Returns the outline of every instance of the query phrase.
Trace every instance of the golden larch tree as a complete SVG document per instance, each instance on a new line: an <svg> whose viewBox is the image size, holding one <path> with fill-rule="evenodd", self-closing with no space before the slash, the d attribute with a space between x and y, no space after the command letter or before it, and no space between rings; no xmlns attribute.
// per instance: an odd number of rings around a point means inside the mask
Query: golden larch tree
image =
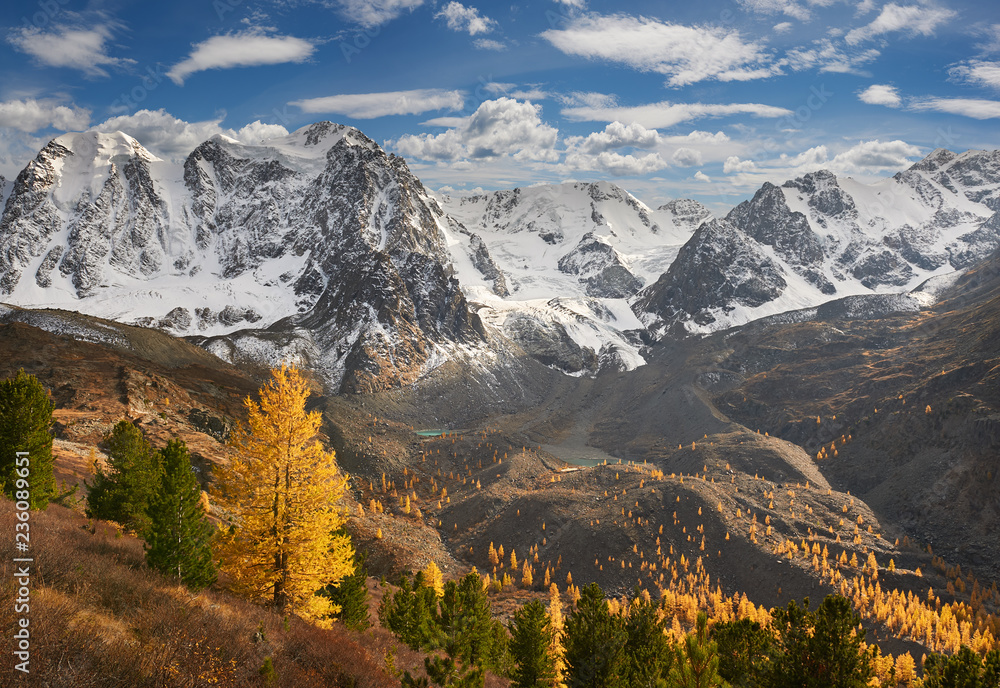
<svg viewBox="0 0 1000 688"><path fill-rule="evenodd" d="M320 413L304 411L310 389L297 368L285 366L272 370L272 379L260 389L260 402L247 398L248 422L234 432L232 444L237 453L230 466L219 473L214 499L228 516L228 528L224 528L217 547L221 570L228 575L230 587L237 593L257 601L273 603L282 612L292 611L315 622L339 611L326 596L315 595L318 590L353 573L353 549L347 536L334 534L346 520L337 503L346 490L348 477L338 471L333 452L326 452L316 436L322 419Z"/></svg>

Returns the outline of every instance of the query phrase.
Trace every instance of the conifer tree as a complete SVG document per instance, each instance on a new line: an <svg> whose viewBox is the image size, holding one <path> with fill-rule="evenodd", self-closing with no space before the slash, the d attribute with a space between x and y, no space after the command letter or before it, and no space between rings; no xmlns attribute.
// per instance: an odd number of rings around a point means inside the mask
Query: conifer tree
<svg viewBox="0 0 1000 688"><path fill-rule="evenodd" d="M321 620L339 611L328 597L315 594L326 585L336 583L352 572L353 550L348 537L335 534L346 519L337 504L347 487L347 478L338 471L333 453L325 451L316 437L321 420L321 413L304 411L310 390L297 368L285 366L272 370L272 378L260 391L260 402L247 399L248 422L234 433L232 442L237 454L229 467L220 471L215 500L229 515L228 527L222 532L217 552L222 570L228 574L232 590L254 600L271 603L281 611L293 611L308 619Z"/></svg>
<svg viewBox="0 0 1000 688"><path fill-rule="evenodd" d="M550 651L553 633L550 620L541 601L532 600L514 612L513 618L509 629L511 637L510 648L515 667L512 676L515 687L522 688L550 687L555 680L555 664Z"/></svg>
<svg viewBox="0 0 1000 688"><path fill-rule="evenodd" d="M565 672L565 650L563 645L564 625L564 618L562 612L562 605L557 584L551 583L549 590L550 599L548 611L553 633L550 648L550 653L553 658L554 666L554 677L553 684L554 688L565 688L564 678Z"/></svg>
<svg viewBox="0 0 1000 688"><path fill-rule="evenodd" d="M369 610L367 580L368 574L366 566L367 551L355 549L353 562L354 572L340 580L336 585L329 585L324 588L323 593L331 598L334 606L339 606L340 611L337 617L339 621L352 630L365 631L370 625L370 614ZM338 532L338 536L348 536L346 530L342 529Z"/></svg>
<svg viewBox="0 0 1000 688"><path fill-rule="evenodd" d="M96 465L94 482L87 485L88 491L86 512L89 517L113 521L144 536L150 525L149 504L160 488L163 472L160 454L154 450L138 428L128 421L122 419L105 438L108 456L107 471Z"/></svg>
<svg viewBox="0 0 1000 688"><path fill-rule="evenodd" d="M171 576L175 576L191 589L198 590L212 584L217 577L210 542L215 530L207 518L201 502L201 489L193 470L187 448L183 441L171 440L160 452L163 474L160 488L150 501L149 512L150 525L146 538L146 561L149 566Z"/></svg>
<svg viewBox="0 0 1000 688"><path fill-rule="evenodd" d="M716 624L712 631L712 639L717 642L719 659L719 674L734 686L756 686L762 683L767 675L769 658L773 643L773 636L769 630L756 621L747 618Z"/></svg>
<svg viewBox="0 0 1000 688"><path fill-rule="evenodd" d="M55 492L55 485L52 473L52 438L51 431L53 403L47 392L35 376L25 373L22 368L13 379L0 381L0 476L0 486L5 494L16 501L28 501L30 509L44 509ZM26 456L18 456L17 452L27 452Z"/></svg>
<svg viewBox="0 0 1000 688"><path fill-rule="evenodd" d="M700 612L697 618L695 631L686 635L676 653L678 658L670 674L670 685L679 688L713 688L728 685L718 673L719 657L716 643L710 639L707 624L707 614Z"/></svg>
<svg viewBox="0 0 1000 688"><path fill-rule="evenodd" d="M620 618L611 615L604 594L595 582L580 590L580 597L565 622L565 638L566 684L572 688L617 688L622 685L621 668L626 637Z"/></svg>
<svg viewBox="0 0 1000 688"><path fill-rule="evenodd" d="M862 636L856 630L860 623L860 616L852 611L849 600L840 596L828 595L815 613L808 610L808 598L801 607L793 599L785 609L777 608L772 611L773 626L778 631L769 684L777 688L861 688L875 675L872 662L875 648L864 649Z"/></svg>
<svg viewBox="0 0 1000 688"><path fill-rule="evenodd" d="M624 621L626 637L623 666L623 673L626 685L630 688L657 688L669 674L674 660L673 649L665 633L664 621L658 608L651 600L638 600L633 602Z"/></svg>

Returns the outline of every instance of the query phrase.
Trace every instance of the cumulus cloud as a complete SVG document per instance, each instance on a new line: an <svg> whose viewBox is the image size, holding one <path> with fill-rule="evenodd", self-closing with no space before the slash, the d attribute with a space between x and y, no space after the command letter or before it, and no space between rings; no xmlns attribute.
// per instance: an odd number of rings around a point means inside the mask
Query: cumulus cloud
<svg viewBox="0 0 1000 688"><path fill-rule="evenodd" d="M943 98L937 97L909 102L909 108L916 110L928 110L966 116L981 120L985 119L1000 118L1000 101L982 99L960 98Z"/></svg>
<svg viewBox="0 0 1000 688"><path fill-rule="evenodd" d="M781 34L788 33L794 26L789 22L780 22L772 27L772 30L777 34Z"/></svg>
<svg viewBox="0 0 1000 688"><path fill-rule="evenodd" d="M636 123L625 125L620 122L616 121L607 125L604 131L592 133L585 137L570 137L566 139L567 147L594 154L615 149L628 147L639 148L652 148L661 140L658 132Z"/></svg>
<svg viewBox="0 0 1000 688"><path fill-rule="evenodd" d="M178 119L164 110L140 110L133 114L113 117L93 127L102 132L122 131L130 135L158 157L177 160L182 159L201 143L218 133L248 144L254 144L266 139L289 134L283 126L255 121L237 130L221 126L221 119L191 122Z"/></svg>
<svg viewBox="0 0 1000 688"><path fill-rule="evenodd" d="M730 141L730 137L722 131L713 133L699 130L694 130L685 135L678 135L662 137L662 140L667 143L689 144L693 145L698 144L715 145L724 144Z"/></svg>
<svg viewBox="0 0 1000 688"><path fill-rule="evenodd" d="M752 160L742 160L737 156L729 156L725 161L723 167L723 172L726 174L745 172L749 172L757 168L755 164Z"/></svg>
<svg viewBox="0 0 1000 688"><path fill-rule="evenodd" d="M472 115L457 122L455 126L440 134L405 135L394 141L386 142L404 155L420 159L445 160L458 160L462 158L492 158L510 155L518 159L555 161L559 155L553 150L559 130L541 121L539 106L503 97L483 102Z"/></svg>
<svg viewBox="0 0 1000 688"><path fill-rule="evenodd" d="M339 0L338 4L342 15L349 20L364 27L375 27L395 19L407 11L411 12L422 5L425 0Z"/></svg>
<svg viewBox="0 0 1000 688"><path fill-rule="evenodd" d="M566 118L578 121L600 121L611 122L615 121L637 123L651 129L667 128L682 122L703 118L739 114L748 114L758 117L775 117L792 116L792 111L784 108L754 103L734 104L672 103L667 101L645 105L625 107L611 106L580 106L564 108L561 112Z"/></svg>
<svg viewBox="0 0 1000 688"><path fill-rule="evenodd" d="M904 6L891 2L884 6L879 14L869 25L851 30L845 37L847 43L853 45L888 33L901 32L911 35L932 36L937 27L956 16L955 11L926 4Z"/></svg>
<svg viewBox="0 0 1000 688"><path fill-rule="evenodd" d="M269 65L292 62L299 63L308 59L315 50L315 46L308 41L290 36L267 36L257 28L242 32L215 36L195 45L189 57L174 66L167 72L167 76L177 85L182 85L187 77L194 73L211 69L225 69L237 67Z"/></svg>
<svg viewBox="0 0 1000 688"><path fill-rule="evenodd" d="M288 104L295 106L308 113L336 113L359 119L370 119L390 115L419 114L425 112L444 109L458 110L463 107L464 97L462 91L451 91L439 89L416 89L405 91L383 92L360 94L344 94L292 101Z"/></svg>
<svg viewBox="0 0 1000 688"><path fill-rule="evenodd" d="M478 9L470 6L467 7L453 0L448 3L436 14L434 18L444 18L449 29L459 32L467 32L471 37L481 33L489 33L497 26L497 22L490 18L480 15Z"/></svg>
<svg viewBox="0 0 1000 688"><path fill-rule="evenodd" d="M890 85L878 84L874 84L858 94L859 99L864 103L876 105L881 105L894 108L898 107L903 103L896 88Z"/></svg>
<svg viewBox="0 0 1000 688"><path fill-rule="evenodd" d="M682 147L675 150L672 156L672 161L677 165L681 167L688 167L699 166L703 164L703 160L701 152L690 148Z"/></svg>
<svg viewBox="0 0 1000 688"><path fill-rule="evenodd" d="M701 182L710 183L712 179L701 171L697 171L693 177L696 180Z"/></svg>
<svg viewBox="0 0 1000 688"><path fill-rule="evenodd" d="M772 63L771 56L760 43L744 40L736 30L707 26L688 26L650 19L619 14L610 16L586 15L569 20L565 28L547 30L540 35L565 54L619 63L643 71L652 71L666 76L668 85L678 87L706 80L743 81L764 78L781 72L778 66Z"/></svg>
<svg viewBox="0 0 1000 688"><path fill-rule="evenodd" d="M979 60L971 60L965 63L954 66L949 71L949 75L954 79L973 85L994 88L1000 88L1000 62Z"/></svg>
<svg viewBox="0 0 1000 688"><path fill-rule="evenodd" d="M85 27L58 25L48 32L36 27L21 27L8 36L8 42L16 49L31 56L40 63L47 66L76 69L91 77L108 76L107 67L122 67L130 64L134 64L134 60L109 56L106 44L113 34L114 25L109 24L100 24L95 26Z"/></svg>
<svg viewBox="0 0 1000 688"><path fill-rule="evenodd" d="M91 111L74 105L65 105L52 100L38 100L29 98L22 100L15 100L0 102L0 128L9 128L28 133L51 127L67 131L86 129L89 124Z"/></svg>
<svg viewBox="0 0 1000 688"><path fill-rule="evenodd" d="M830 164L831 169L842 172L858 170L871 172L887 169L897 169L907 167L913 162L909 159L922 154L919 148L900 140L886 142L875 140L862 142L835 156Z"/></svg>
<svg viewBox="0 0 1000 688"><path fill-rule="evenodd" d="M572 169L581 170L596 170L614 176L638 176L658 171L667 167L667 163L656 153L637 156L630 154L622 154L610 151L605 151L595 155L577 153L568 155L565 164Z"/></svg>

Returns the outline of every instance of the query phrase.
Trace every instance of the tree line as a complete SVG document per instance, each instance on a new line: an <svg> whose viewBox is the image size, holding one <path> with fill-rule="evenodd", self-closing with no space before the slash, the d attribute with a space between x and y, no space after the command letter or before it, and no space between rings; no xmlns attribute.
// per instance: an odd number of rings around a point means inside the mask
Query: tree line
<svg viewBox="0 0 1000 688"><path fill-rule="evenodd" d="M506 627L493 616L483 577L475 571L436 590L430 571L402 577L395 592L386 595L379 610L381 623L410 647L431 653L425 660L426 677L401 673L401 686L482 688L485 670L510 678L515 687L602 688L841 688L920 686L924 688L1000 688L1000 651L994 650L982 656L965 646L956 655L932 654L924 660L924 679L917 679L913 668L876 672L877 648L866 644L860 616L852 609L849 599L829 594L816 609L810 609L809 599L772 610L769 624L746 618L712 624L704 612L698 614L693 630L677 638L671 630L669 607L641 593L615 612L596 582L582 588L570 612L563 618L558 590L553 584L548 609L536 598L517 609Z"/></svg>

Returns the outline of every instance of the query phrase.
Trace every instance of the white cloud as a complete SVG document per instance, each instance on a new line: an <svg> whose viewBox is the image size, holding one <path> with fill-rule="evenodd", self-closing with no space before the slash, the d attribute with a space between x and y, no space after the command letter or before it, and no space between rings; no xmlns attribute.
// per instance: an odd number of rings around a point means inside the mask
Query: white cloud
<svg viewBox="0 0 1000 688"><path fill-rule="evenodd" d="M703 160L701 152L687 147L682 147L675 150L672 156L672 161L677 165L681 167L688 167L699 166L703 164Z"/></svg>
<svg viewBox="0 0 1000 688"><path fill-rule="evenodd" d="M737 156L729 156L725 161L723 167L723 173L728 174L746 172L756 169L756 164L751 160L742 160Z"/></svg>
<svg viewBox="0 0 1000 688"><path fill-rule="evenodd" d="M780 22L772 27L772 30L777 34L782 34L787 33L792 30L793 26L790 22Z"/></svg>
<svg viewBox="0 0 1000 688"><path fill-rule="evenodd" d="M811 14L809 10L803 7L793 0L737 0L738 4L746 11L755 13L768 15L777 14L784 14L805 22L811 18Z"/></svg>
<svg viewBox="0 0 1000 688"><path fill-rule="evenodd" d="M871 12L875 10L876 5L875 0L863 0L859 2L855 9L855 16L861 16Z"/></svg>
<svg viewBox="0 0 1000 688"><path fill-rule="evenodd" d="M667 167L667 163L656 152L640 156L626 155L610 151L605 151L595 155L590 155L579 153L567 155L566 164L569 168L579 170L597 170L615 176L638 176L658 171Z"/></svg>
<svg viewBox="0 0 1000 688"><path fill-rule="evenodd" d="M249 144L258 143L263 139L289 134L281 125L265 124L258 121L250 123L238 130L221 127L221 119L188 123L160 109L155 111L140 110L133 114L113 117L92 128L103 132L122 131L130 135L159 157L177 160L185 157L201 143L219 133Z"/></svg>
<svg viewBox="0 0 1000 688"><path fill-rule="evenodd" d="M395 19L405 12L414 10L424 4L424 0L339 0L340 11L348 20L365 27L374 27Z"/></svg>
<svg viewBox="0 0 1000 688"><path fill-rule="evenodd" d="M563 53L620 63L642 71L652 71L666 76L668 85L677 87L706 80L731 81L744 81L768 77L781 72L761 43L743 41L738 31L708 26L694 27L662 22L652 19L622 15L604 16L586 15L569 21L565 29L549 29L540 35Z"/></svg>
<svg viewBox="0 0 1000 688"><path fill-rule="evenodd" d="M491 39L480 38L473 41L474 47L481 50L489 50L499 52L507 50L507 45L499 41Z"/></svg>
<svg viewBox="0 0 1000 688"><path fill-rule="evenodd" d="M615 121L637 123L651 129L667 128L682 122L701 118L737 114L748 114L758 117L779 117L793 115L792 111L783 108L760 104L724 104L674 103L663 101L658 103L632 107L584 106L564 108L561 113L567 118L578 121L600 121L611 122Z"/></svg>
<svg viewBox="0 0 1000 688"><path fill-rule="evenodd" d="M174 66L167 72L167 76L177 85L182 85L185 79L194 73L211 69L224 69L238 67L280 64L290 62L299 63L308 59L315 50L315 46L308 41L290 36L267 36L258 29L252 29L244 32L214 36L194 46L193 50L187 58Z"/></svg>
<svg viewBox="0 0 1000 688"><path fill-rule="evenodd" d="M976 45L976 48L985 54L1000 53L1000 23L996 24L992 24L983 31L986 38L985 42Z"/></svg>
<svg viewBox="0 0 1000 688"><path fill-rule="evenodd" d="M40 149L46 145L48 139L37 137L14 128L4 126L0 126L0 173L9 181L13 180L27 164L31 160L35 157Z"/></svg>
<svg viewBox="0 0 1000 688"><path fill-rule="evenodd" d="M728 135L721 131L713 133L698 130L694 130L685 135L678 135L662 137L662 140L667 143L681 143L709 145L718 145L727 143L731 140Z"/></svg>
<svg viewBox="0 0 1000 688"><path fill-rule="evenodd" d="M909 158L921 155L920 149L903 141L899 140L884 142L876 140L861 142L844 152L837 154L829 164L830 169L836 172L862 171L873 172L880 170L905 168L913 163Z"/></svg>
<svg viewBox="0 0 1000 688"><path fill-rule="evenodd" d="M981 120L985 119L1000 118L1000 101L981 99L959 98L930 98L922 100L914 101L909 104L910 109L919 110L928 110L966 116Z"/></svg>
<svg viewBox="0 0 1000 688"><path fill-rule="evenodd" d="M425 112L444 109L457 110L463 107L464 98L462 92L437 89L417 89L415 90L358 94L343 94L292 101L288 104L295 106L308 113L336 113L359 119L369 119L391 115L419 114Z"/></svg>
<svg viewBox="0 0 1000 688"><path fill-rule="evenodd" d="M701 171L697 171L693 177L696 180L701 182L710 183L712 179Z"/></svg>
<svg viewBox="0 0 1000 688"><path fill-rule="evenodd" d="M792 69L796 71L807 69L817 69L821 72L863 74L862 65L873 61L880 55L880 51L874 48L864 49L850 49L846 51L840 46L828 38L814 40L812 48L797 48L789 51L783 61Z"/></svg>
<svg viewBox="0 0 1000 688"><path fill-rule="evenodd" d="M1000 62L977 60L971 60L966 63L954 66L948 71L951 77L972 85L996 88L1000 88Z"/></svg>
<svg viewBox="0 0 1000 688"><path fill-rule="evenodd" d="M890 85L878 84L874 84L858 94L859 99L864 103L876 105L881 105L894 108L898 107L903 103L896 88Z"/></svg>
<svg viewBox="0 0 1000 688"><path fill-rule="evenodd" d="M488 82L482 86L483 90L493 95L501 95L518 100L540 100L547 99L551 97L550 93L536 86L530 85L526 88L519 87L517 84L496 82Z"/></svg>
<svg viewBox="0 0 1000 688"><path fill-rule="evenodd" d="M76 69L91 77L108 76L105 67L120 67L134 63L134 60L108 56L105 43L113 36L112 25L104 24L84 28L71 27L63 25L54 27L52 31L44 31L35 27L23 27L16 30L8 37L8 42L15 48L29 55L46 66Z"/></svg>
<svg viewBox="0 0 1000 688"><path fill-rule="evenodd" d="M467 32L471 37L481 33L489 33L497 26L497 22L490 18L480 15L478 9L472 6L467 7L456 1L452 0L447 4L436 14L434 18L444 18L449 29L459 32Z"/></svg>
<svg viewBox="0 0 1000 688"><path fill-rule="evenodd" d="M576 107L577 106L585 106L595 108L600 108L613 107L617 106L617 96L595 92L588 92L574 91L560 96L559 99L563 105Z"/></svg>
<svg viewBox="0 0 1000 688"><path fill-rule="evenodd" d="M895 3L887 3L878 15L869 25L851 30L845 37L847 43L853 45L878 36L893 32L903 32L913 35L931 36L939 25L946 22L957 15L954 11L925 4L902 6Z"/></svg>
<svg viewBox="0 0 1000 688"><path fill-rule="evenodd" d="M483 102L475 112L456 126L440 134L405 135L394 141L386 142L404 155L420 159L457 160L464 158L495 158L509 155L519 159L555 161L559 155L553 150L559 130L540 121L540 106L503 97Z"/></svg>
<svg viewBox="0 0 1000 688"><path fill-rule="evenodd" d="M566 139L567 147L589 153L598 153L619 148L631 147L638 148L651 148L661 141L658 132L635 123L625 125L620 122L616 121L607 125L604 131L592 133L586 137L570 137Z"/></svg>
<svg viewBox="0 0 1000 688"><path fill-rule="evenodd" d="M579 9L583 9L586 5L585 0L555 0L556 3Z"/></svg>
<svg viewBox="0 0 1000 688"><path fill-rule="evenodd" d="M86 129L89 124L91 111L74 105L69 106L50 100L39 100L29 98L22 100L13 100L0 103L0 127L15 129L26 133L30 133L51 127L66 131Z"/></svg>

